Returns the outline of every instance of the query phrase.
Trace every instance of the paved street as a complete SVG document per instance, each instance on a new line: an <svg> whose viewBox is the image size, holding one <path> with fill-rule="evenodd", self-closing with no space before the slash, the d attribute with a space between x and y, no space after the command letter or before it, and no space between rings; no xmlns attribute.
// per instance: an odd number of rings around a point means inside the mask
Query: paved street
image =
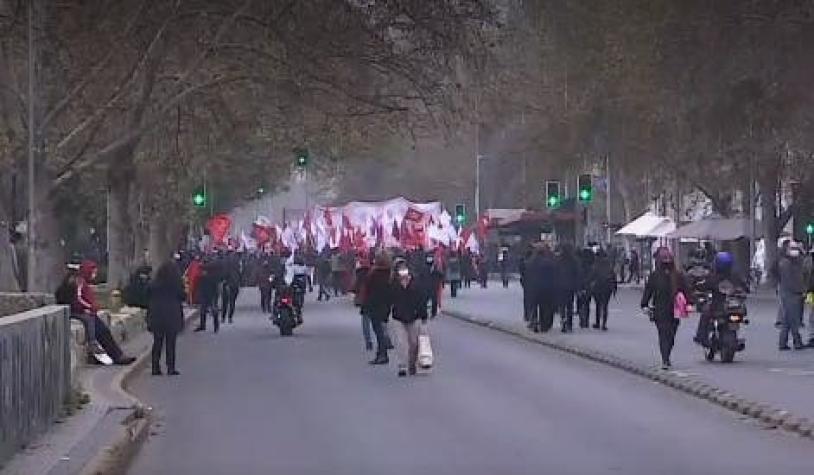
<svg viewBox="0 0 814 475"><path fill-rule="evenodd" d="M655 474L792 474L809 473L814 467L811 443L775 430L766 430L718 408L651 382L499 333L442 317L432 324L437 361L434 373L406 379L397 378L394 369L366 365L357 315L346 299L307 303L304 327L291 339L281 339L267 320L256 311L257 292L244 288L235 322L218 333L187 333L179 340L179 378L141 376L134 382L134 392L155 409L157 420L153 434L135 458L130 474L391 474L589 474L594 473ZM473 288L460 301L475 298Z"/></svg>
<svg viewBox="0 0 814 475"><path fill-rule="evenodd" d="M775 299L764 296L749 298L748 305L750 324L743 333L748 342L745 351L737 354L734 364L721 364L718 358L713 364L705 361L700 347L692 341L697 325L697 315L680 325L672 360L675 371L699 377L717 386L754 400L769 403L814 421L814 407L811 396L814 392L814 350L782 352L777 350L778 331L774 327L777 305ZM660 362L655 327L639 311L641 289L621 288L616 299L611 300L607 333L592 329L584 330L576 329L573 334L561 335L558 322L547 336L558 341L565 341L613 354L646 365L655 365ZM498 284L492 283L488 289L473 288L463 292L454 300L445 295L445 308L522 327L522 292L519 283L512 282L509 289L504 289ZM807 337L808 327L803 332Z"/></svg>

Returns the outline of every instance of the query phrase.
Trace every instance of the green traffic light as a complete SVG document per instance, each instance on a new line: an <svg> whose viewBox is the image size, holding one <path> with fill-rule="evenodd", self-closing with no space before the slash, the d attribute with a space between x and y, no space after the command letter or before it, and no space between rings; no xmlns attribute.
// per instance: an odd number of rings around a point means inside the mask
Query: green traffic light
<svg viewBox="0 0 814 475"><path fill-rule="evenodd" d="M461 214L457 214L459 215L456 215L456 221L460 224L462 224L465 220L465 216Z"/></svg>
<svg viewBox="0 0 814 475"><path fill-rule="evenodd" d="M581 201L590 201L591 199L591 193L590 191L586 189L582 189L579 193L579 197Z"/></svg>
<svg viewBox="0 0 814 475"><path fill-rule="evenodd" d="M805 229L807 234L810 235L814 234L814 223L808 223Z"/></svg>
<svg viewBox="0 0 814 475"><path fill-rule="evenodd" d="M193 197L193 204L196 206L200 207L204 205L206 201L206 200L205 196L201 193L196 193Z"/></svg>
<svg viewBox="0 0 814 475"><path fill-rule="evenodd" d="M549 207L553 207L552 208L557 206L559 202L559 198L555 196L550 196L548 199L548 203Z"/></svg>

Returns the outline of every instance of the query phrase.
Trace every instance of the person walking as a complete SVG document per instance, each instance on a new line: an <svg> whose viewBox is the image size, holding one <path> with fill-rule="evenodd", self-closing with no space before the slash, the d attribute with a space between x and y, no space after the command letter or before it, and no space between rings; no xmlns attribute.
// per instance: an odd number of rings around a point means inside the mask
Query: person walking
<svg viewBox="0 0 814 475"><path fill-rule="evenodd" d="M370 271L369 259L364 256L359 256L356 267L352 292L354 295L353 302L355 306L359 307L361 320L362 332L365 344L366 351L373 351L372 333L372 324L370 319L364 311L363 304L366 298L367 289L366 284L367 277Z"/></svg>
<svg viewBox="0 0 814 475"><path fill-rule="evenodd" d="M503 288L509 288L509 251L508 247L504 246L500 248L499 253L497 257Z"/></svg>
<svg viewBox="0 0 814 475"><path fill-rule="evenodd" d="M627 282L630 283L635 280L636 284L639 284L641 279L641 272L640 261L638 253L635 249L630 251L629 273Z"/></svg>
<svg viewBox="0 0 814 475"><path fill-rule="evenodd" d="M554 254L548 245L543 244L536 252L527 269L527 284L531 293L532 321L532 329L535 333L540 332L548 332L553 325L554 314L557 308L559 287L557 263Z"/></svg>
<svg viewBox="0 0 814 475"><path fill-rule="evenodd" d="M325 301L330 301L330 294L328 291L331 285L331 277L332 273L331 268L331 262L329 253L323 251L317 259L316 268L317 279L319 287L317 300L322 301L324 296Z"/></svg>
<svg viewBox="0 0 814 475"><path fill-rule="evenodd" d="M592 299L591 286L591 279L593 275L593 268L596 257L593 251L587 247L581 250L579 258L580 272L580 281L576 296L577 309L577 313L579 317L579 324L580 328L587 329L590 325L590 304Z"/></svg>
<svg viewBox="0 0 814 475"><path fill-rule="evenodd" d="M206 325L207 315L211 314L213 318L214 333L218 333L219 329L219 318L216 306L219 279L218 276L217 266L215 262L209 262L204 264L199 281L197 296L200 309L200 321L199 325L194 331L198 332L206 330Z"/></svg>
<svg viewBox="0 0 814 475"><path fill-rule="evenodd" d="M179 375L176 366L176 342L177 336L183 328L184 320L182 304L186 298L181 273L174 261L165 261L158 269L149 287L149 304L147 316L148 330L153 334L152 357L152 375L162 375L160 363L162 351L166 347L166 367L168 375Z"/></svg>
<svg viewBox="0 0 814 475"><path fill-rule="evenodd" d="M590 284L591 294L595 302L596 314L594 329L601 329L607 332L608 308L611 296L616 294L617 288L616 274L612 263L610 259L601 248L597 253L595 262L590 279Z"/></svg>
<svg viewBox="0 0 814 475"><path fill-rule="evenodd" d="M805 294L808 289L808 284L802 247L798 242L794 241L789 243L784 254L780 256L777 266L777 277L782 315L781 327L779 335L779 350L789 350L788 342L789 334L791 334L794 348L799 351L804 348L800 331L804 309Z"/></svg>
<svg viewBox="0 0 814 475"><path fill-rule="evenodd" d="M574 304L575 296L581 282L580 267L575 255L573 246L569 244L562 244L557 264L561 278L560 283L559 310L561 321L561 331L564 333L571 332L573 328Z"/></svg>
<svg viewBox="0 0 814 475"><path fill-rule="evenodd" d="M387 324L393 304L393 287L391 262L387 252L381 252L375 259L374 264L366 278L365 287L366 291L362 306L362 312L369 319L376 338L376 357L369 363L373 365L384 365L389 363L388 351L392 346L387 330Z"/></svg>
<svg viewBox="0 0 814 475"><path fill-rule="evenodd" d="M395 265L395 283L392 288L392 317L397 322L394 327L394 331L396 338L396 347L398 358L398 377L416 374L416 368L418 352L418 340L421 322L426 323L428 318L427 309L427 301L425 293L418 282L413 278L406 263L402 262Z"/></svg>
<svg viewBox="0 0 814 475"><path fill-rule="evenodd" d="M683 275L676 269L673 256L669 248L663 247L656 251L656 269L647 279L641 301L641 308L647 312L652 302L653 308L650 317L657 327L659 344L662 361L662 370L668 370L672 367L671 356L679 323L674 313L674 304L677 293L682 292L688 300L690 295Z"/></svg>
<svg viewBox="0 0 814 475"><path fill-rule="evenodd" d="M261 310L264 313L272 313L272 306L273 288L271 264L266 258L258 265L257 280L257 284L259 289Z"/></svg>
<svg viewBox="0 0 814 475"><path fill-rule="evenodd" d="M238 258L236 254L230 254L225 257L222 262L223 270L222 299L221 322L225 322L232 323L236 307L236 302L239 294L241 283L241 276Z"/></svg>
<svg viewBox="0 0 814 475"><path fill-rule="evenodd" d="M455 298L459 289L461 288L461 282L462 278L460 252L459 251L451 250L448 256L446 264L446 279L449 283L450 287L450 294L451 298Z"/></svg>

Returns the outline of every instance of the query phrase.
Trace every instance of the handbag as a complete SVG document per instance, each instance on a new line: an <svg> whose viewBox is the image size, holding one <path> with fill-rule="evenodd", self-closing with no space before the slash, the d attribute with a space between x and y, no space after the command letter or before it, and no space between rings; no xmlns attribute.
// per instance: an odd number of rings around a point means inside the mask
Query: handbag
<svg viewBox="0 0 814 475"><path fill-rule="evenodd" d="M688 302L683 292L679 291L675 294L674 305L674 314L675 318L683 319L689 317L690 313L689 314Z"/></svg>
<svg viewBox="0 0 814 475"><path fill-rule="evenodd" d="M429 334L427 328L426 324L421 325L418 340L418 365L423 369L429 369L432 367L434 358Z"/></svg>

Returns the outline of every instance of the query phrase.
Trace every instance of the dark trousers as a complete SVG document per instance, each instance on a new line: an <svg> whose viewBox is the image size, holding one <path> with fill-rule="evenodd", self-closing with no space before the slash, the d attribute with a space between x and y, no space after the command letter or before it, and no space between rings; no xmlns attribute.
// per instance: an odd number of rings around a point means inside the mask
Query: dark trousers
<svg viewBox="0 0 814 475"><path fill-rule="evenodd" d="M319 282L319 287L317 300L321 301L322 299L323 301L323 295L327 301L330 299L330 295L328 291L327 290L327 284L323 281Z"/></svg>
<svg viewBox="0 0 814 475"><path fill-rule="evenodd" d="M376 319L371 319L370 322L377 341L377 356L387 356L387 351L393 347L386 330L384 321Z"/></svg>
<svg viewBox="0 0 814 475"><path fill-rule="evenodd" d="M611 295L608 293L597 293L592 296L595 302L596 311L595 309L595 326L598 327L606 328L608 317L608 308Z"/></svg>
<svg viewBox="0 0 814 475"><path fill-rule="evenodd" d="M114 362L121 360L124 355L124 353L116 342L108 327L98 316L94 315L93 320L96 339L97 341Z"/></svg>
<svg viewBox="0 0 814 475"><path fill-rule="evenodd" d="M535 300L535 307L532 313L532 318L536 317L537 321L536 325L540 331L546 332L550 330L553 325L554 315L557 308L557 304L555 296L551 295L546 295L542 296L537 296Z"/></svg>
<svg viewBox="0 0 814 475"><path fill-rule="evenodd" d="M712 315L707 311L705 311L700 314L696 335L696 340L703 344L707 344L708 339L710 330L710 324L712 320Z"/></svg>
<svg viewBox="0 0 814 475"><path fill-rule="evenodd" d="M345 293L345 289L343 283L343 272L339 271L333 271L332 274L332 279L334 294L335 298L339 296L340 292L344 295Z"/></svg>
<svg viewBox="0 0 814 475"><path fill-rule="evenodd" d="M272 301L273 287L269 285L260 287L261 303L261 310L266 313L271 313L272 309Z"/></svg>
<svg viewBox="0 0 814 475"><path fill-rule="evenodd" d="M535 310L534 300L532 296L530 291L527 290L525 286L523 286L523 310L524 308L523 317L525 322L531 322L536 321L531 318L532 314Z"/></svg>
<svg viewBox="0 0 814 475"><path fill-rule="evenodd" d="M228 320L230 323L233 319L237 299L239 292L239 285L232 285L228 284L223 286L223 303L222 307L221 320L224 321Z"/></svg>
<svg viewBox="0 0 814 475"><path fill-rule="evenodd" d="M565 331L571 330L573 326L574 302L575 292L571 291L568 291L563 294L560 304L561 328Z"/></svg>
<svg viewBox="0 0 814 475"><path fill-rule="evenodd" d="M673 350L676 333L680 322L674 318L666 318L664 319L656 319L655 323L658 331L659 345L663 363L669 363L672 350Z"/></svg>
<svg viewBox="0 0 814 475"><path fill-rule="evenodd" d="M168 371L174 371L176 368L176 346L177 332L172 332L154 331L153 334L152 357L152 368L154 372L160 370L160 361L163 347L166 347L166 365Z"/></svg>
<svg viewBox="0 0 814 475"><path fill-rule="evenodd" d="M590 312L590 303L592 298L591 294L587 291L584 290L577 293L577 311L579 318L579 322L580 328L589 328Z"/></svg>
<svg viewBox="0 0 814 475"><path fill-rule="evenodd" d="M641 279L641 275L640 271L638 267L631 267L627 282L629 283L633 281L634 279L637 284L639 283Z"/></svg>
<svg viewBox="0 0 814 475"><path fill-rule="evenodd" d="M216 308L213 301L206 301L200 304L200 319L199 328L205 329L206 325L207 315L212 314L213 319L213 323L215 332L219 331L219 320Z"/></svg>
<svg viewBox="0 0 814 475"><path fill-rule="evenodd" d="M501 275L502 284L504 288L508 288L509 284L509 278L508 273L504 272L502 272Z"/></svg>

